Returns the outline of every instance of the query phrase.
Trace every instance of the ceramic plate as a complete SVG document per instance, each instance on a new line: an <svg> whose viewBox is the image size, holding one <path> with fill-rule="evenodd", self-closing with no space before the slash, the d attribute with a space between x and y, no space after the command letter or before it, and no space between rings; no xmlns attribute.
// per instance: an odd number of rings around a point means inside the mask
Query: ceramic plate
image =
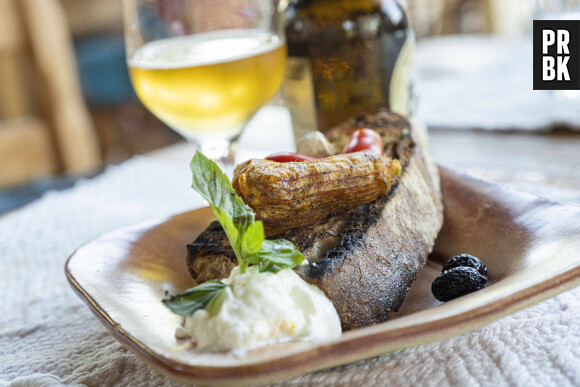
<svg viewBox="0 0 580 387"><path fill-rule="evenodd" d="M509 314L555 295L580 284L580 207L568 206L514 191L446 168L440 168L445 210L445 220L433 253L426 267L412 287L403 307L386 322L371 327L345 332L338 340L319 342L295 342L268 346L248 352L243 356L232 354L210 354L197 352L188 341L175 339L175 328L182 320L164 307L160 301L166 292L176 293L193 286L185 265L186 247L213 219L211 211L206 208L120 230L103 236L79 248L69 259L66 265L67 276L74 289L117 340L147 363L161 372L184 382L206 384L257 384L285 379L309 372L369 358L399 349L435 341L476 329ZM489 285L479 291L443 304L435 300L430 291L431 282L440 271L441 263L447 258L458 253L469 253L481 257L488 266Z"/></svg>

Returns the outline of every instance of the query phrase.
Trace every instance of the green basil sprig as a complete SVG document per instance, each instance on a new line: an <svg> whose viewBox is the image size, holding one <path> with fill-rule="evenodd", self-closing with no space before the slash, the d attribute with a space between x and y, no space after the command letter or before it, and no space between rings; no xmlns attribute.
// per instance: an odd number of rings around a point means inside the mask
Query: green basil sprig
<svg viewBox="0 0 580 387"><path fill-rule="evenodd" d="M270 240L265 239L264 227L262 221L256 221L254 212L235 192L228 177L221 170L217 164L198 151L194 156L190 164L193 175L193 182L192 186L204 199L208 201L215 215L225 232L235 253L241 273L245 273L248 265L257 265L260 272L276 272L299 265L304 261L304 257L296 247L289 241L284 239ZM191 316L197 309L205 309L212 313L219 309L224 290L228 285L218 280L212 280L187 290L181 294L167 297L162 301L175 313L186 316Z"/></svg>
<svg viewBox="0 0 580 387"><path fill-rule="evenodd" d="M210 314L214 314L218 310L221 305L219 301L224 292L225 288L229 286L218 280L209 280L193 288L191 288L178 295L169 295L161 301L175 313L184 316L190 316L199 309L207 309Z"/></svg>

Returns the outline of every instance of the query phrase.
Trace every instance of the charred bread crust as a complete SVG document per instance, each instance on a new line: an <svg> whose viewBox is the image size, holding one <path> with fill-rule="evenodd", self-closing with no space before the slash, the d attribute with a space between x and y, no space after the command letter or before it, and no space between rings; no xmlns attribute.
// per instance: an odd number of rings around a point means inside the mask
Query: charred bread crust
<svg viewBox="0 0 580 387"><path fill-rule="evenodd" d="M387 195L369 204L366 212L352 214L335 247L328 251L316 264L299 268L300 275L309 282L317 285L330 298L337 309L344 330L371 325L386 320L390 311L397 311L402 304L412 283L417 277L426 262L443 221L443 208L437 168L424 148L417 141L409 123L404 117L382 110L372 114L357 116L330 131L326 136L342 150L352 133L359 128L371 128L380 134L386 146L386 152L389 157L399 158L403 168L399 183Z"/></svg>

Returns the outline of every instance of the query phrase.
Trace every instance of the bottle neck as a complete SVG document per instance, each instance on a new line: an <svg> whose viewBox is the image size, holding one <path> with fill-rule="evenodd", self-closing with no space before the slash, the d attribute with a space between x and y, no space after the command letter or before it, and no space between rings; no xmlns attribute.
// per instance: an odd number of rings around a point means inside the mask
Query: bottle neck
<svg viewBox="0 0 580 387"><path fill-rule="evenodd" d="M358 12L371 12L380 7L380 0L304 0L303 2L308 8L314 12L319 12L323 11L328 14L336 13L340 14Z"/></svg>
<svg viewBox="0 0 580 387"><path fill-rule="evenodd" d="M298 12L305 16L311 16L315 19L319 19L323 14L325 19L343 19L346 15L361 14L377 12L385 14L389 17L393 14L403 15L404 11L400 4L397 0L295 0L290 2L289 9L291 14Z"/></svg>
<svg viewBox="0 0 580 387"><path fill-rule="evenodd" d="M311 27L317 29L334 28L332 27L340 25L346 20L353 20L363 15L379 15L389 30L400 29L408 29L408 24L404 9L397 0L294 0L287 9L287 20L292 21L298 19L303 22L315 21L317 27Z"/></svg>

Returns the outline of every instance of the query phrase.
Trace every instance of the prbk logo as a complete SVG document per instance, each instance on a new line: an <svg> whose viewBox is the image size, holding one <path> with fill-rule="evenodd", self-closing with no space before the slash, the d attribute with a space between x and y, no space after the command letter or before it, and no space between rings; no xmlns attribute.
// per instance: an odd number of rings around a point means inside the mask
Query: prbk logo
<svg viewBox="0 0 580 387"><path fill-rule="evenodd" d="M533 20L533 90L580 90L580 20Z"/></svg>

